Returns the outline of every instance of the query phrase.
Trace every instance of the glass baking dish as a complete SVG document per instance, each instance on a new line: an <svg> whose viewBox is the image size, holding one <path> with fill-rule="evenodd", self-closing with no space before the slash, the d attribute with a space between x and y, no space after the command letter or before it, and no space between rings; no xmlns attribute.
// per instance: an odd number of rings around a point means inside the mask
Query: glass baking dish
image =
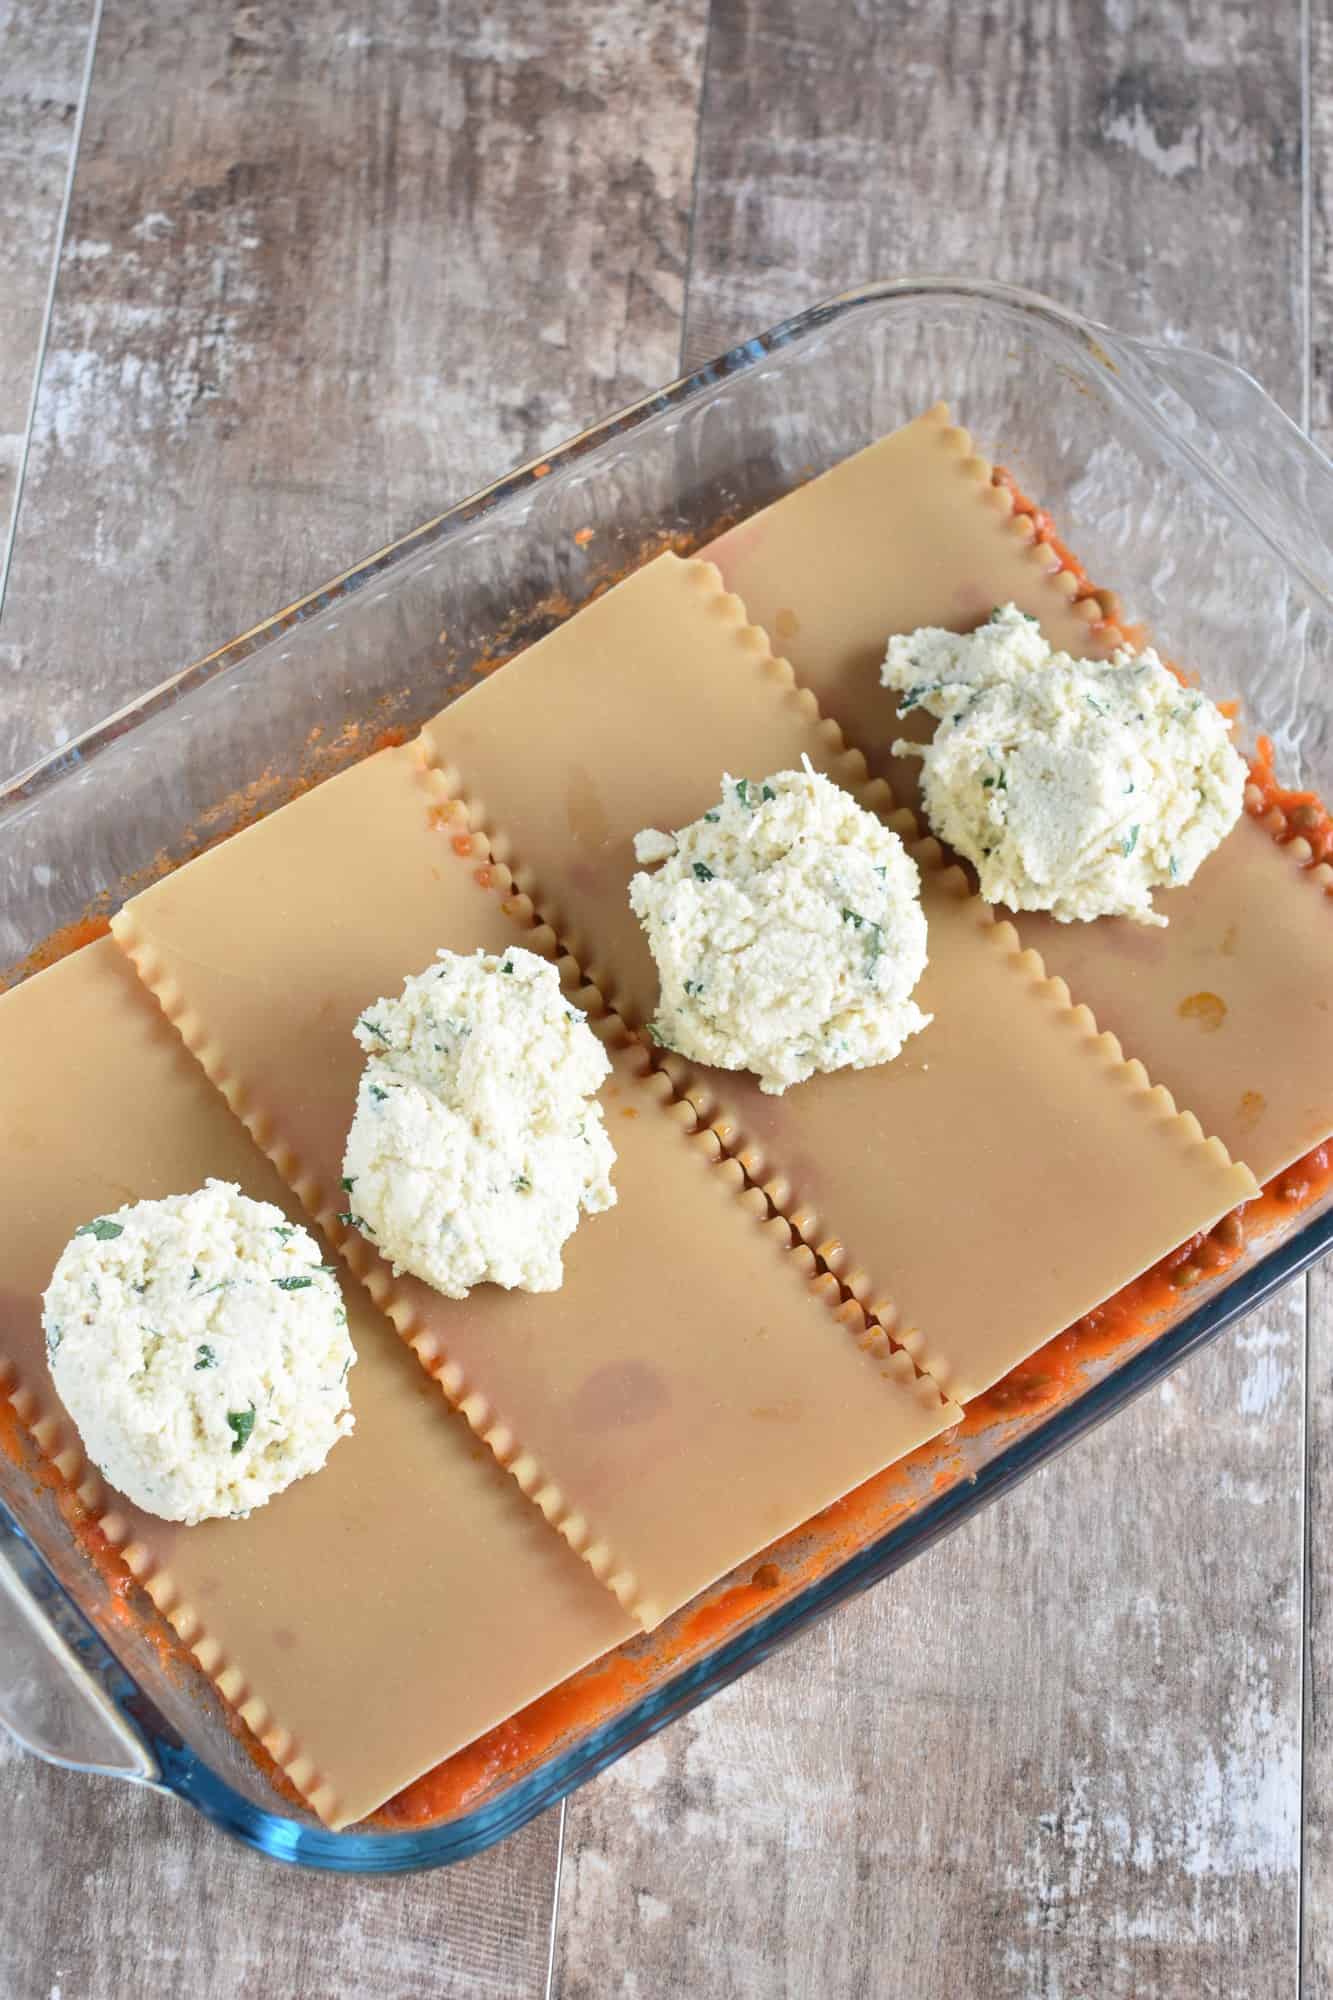
<svg viewBox="0 0 1333 2000"><path fill-rule="evenodd" d="M1333 793L1333 469L1242 371L1195 351L1117 335L1026 291L984 283L911 278L863 287L796 316L503 479L154 690L0 791L0 965L25 971L54 933L76 942L89 912L108 912L144 880L416 722L555 623L599 585L666 546L691 547L941 398L1052 515L1092 574L1218 697L1240 696L1245 737L1269 733L1281 777ZM786 1541L532 1712L533 1727L456 1758L443 1809L425 1825L382 1821L334 1834L273 1789L209 1683L190 1667L151 1605L69 1531L63 1497L12 1420L0 1435L0 1721L47 1759L171 1790L257 1849L306 1866L381 1873L459 1860L500 1839L848 1597L889 1573L1153 1383L1321 1255L1333 1240L1329 1194L1284 1217L1279 1201L1239 1262L1181 1295L1147 1327L1089 1349L1045 1399L998 1408Z"/></svg>

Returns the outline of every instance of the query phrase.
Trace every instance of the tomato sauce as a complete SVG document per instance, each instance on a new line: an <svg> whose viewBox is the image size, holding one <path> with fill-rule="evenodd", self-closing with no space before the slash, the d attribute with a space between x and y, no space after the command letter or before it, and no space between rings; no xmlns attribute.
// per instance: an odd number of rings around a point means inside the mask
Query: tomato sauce
<svg viewBox="0 0 1333 2000"><path fill-rule="evenodd" d="M106 911L94 906L81 917L61 927L42 941L0 985L16 984L31 973L47 968L86 945L110 933L110 918Z"/></svg>
<svg viewBox="0 0 1333 2000"><path fill-rule="evenodd" d="M1269 737L1260 734L1249 772L1252 796L1247 798L1247 808L1255 817L1264 818L1275 812L1281 819L1274 836L1284 845L1298 838L1304 840L1310 848L1310 858L1304 865L1310 867L1333 861L1333 819L1317 793L1283 786L1273 772L1273 744Z"/></svg>
<svg viewBox="0 0 1333 2000"><path fill-rule="evenodd" d="M1256 1199L1185 1242L1131 1284L1045 1345L969 1405L963 1423L855 1489L775 1548L750 1577L687 1609L650 1638L632 1642L633 1655L617 1654L572 1678L463 1751L418 1779L371 1818L386 1828L429 1825L461 1811L503 1779L511 1780L558 1746L612 1719L632 1698L800 1590L922 1505L922 1472L928 1473L926 1498L945 1492L967 1476L955 1449L957 1437L978 1435L998 1424L1051 1411L1083 1393L1091 1364L1143 1344L1190 1289L1228 1269L1266 1231L1319 1201L1333 1186L1333 1145L1330 1140L1275 1178Z"/></svg>
<svg viewBox="0 0 1333 2000"><path fill-rule="evenodd" d="M1325 1141L1268 1183L1256 1198L1225 1217L1208 1232L1194 1235L1136 1280L1045 1345L968 1406L963 1433L977 1434L998 1420L1055 1407L1083 1388L1089 1364L1142 1343L1178 1304L1182 1294L1229 1269L1256 1240L1317 1201L1333 1186L1333 1141Z"/></svg>
<svg viewBox="0 0 1333 2000"><path fill-rule="evenodd" d="M551 1691L400 1792L373 1816L373 1822L390 1827L427 1825L465 1807L517 1767L533 1763L563 1740L616 1712L647 1687L653 1671L651 1662L615 1654Z"/></svg>
<svg viewBox="0 0 1333 2000"><path fill-rule="evenodd" d="M1146 1344L1189 1290L1224 1272L1271 1230L1317 1204L1333 1187L1333 1142L1329 1140L1274 1178L1259 1196L1187 1242L1034 1353L969 1405L961 1423L859 1486L769 1551L746 1582L729 1582L648 1634L583 1670L415 1781L372 1815L369 1824L388 1830L425 1827L460 1813L502 1783L513 1781L554 1750L610 1720L634 1699L815 1580L926 1503L969 1477L957 1441L1002 1425L1052 1412L1084 1392L1093 1365ZM33 1475L53 1492L65 1520L107 1586L107 1618L130 1625L172 1673L198 1688L198 1663L133 1579L118 1553L53 1465L41 1459ZM360 757L407 741L408 731L394 724L373 731L352 723L327 744L312 729L305 763L294 785L269 771L205 817L192 851L201 851ZM1279 814L1275 838L1307 840L1311 866L1333 858L1333 821L1316 795L1283 787L1272 772L1272 742L1261 736L1249 770L1253 793L1246 806L1257 817ZM1078 586L1076 598L1096 598L1105 626L1131 646L1144 644L1144 627L1124 623L1114 593L1097 589L1056 532L1050 516L1027 498L1007 469L992 474ZM579 607L554 593L546 603L513 619L472 672L488 674ZM110 929L102 898L85 916L48 937L16 970L16 978L54 963ZM238 1715L218 1701L229 1727L282 1799L299 1808L301 1797ZM26 1431L0 1387L0 1453L32 1473L34 1453ZM669 547L687 555L689 537L650 539L621 576ZM598 581L585 603L621 580L619 575ZM150 878L177 864L162 856L147 872ZM453 841L461 855L471 851L467 835ZM489 887L492 870L482 866L475 879Z"/></svg>

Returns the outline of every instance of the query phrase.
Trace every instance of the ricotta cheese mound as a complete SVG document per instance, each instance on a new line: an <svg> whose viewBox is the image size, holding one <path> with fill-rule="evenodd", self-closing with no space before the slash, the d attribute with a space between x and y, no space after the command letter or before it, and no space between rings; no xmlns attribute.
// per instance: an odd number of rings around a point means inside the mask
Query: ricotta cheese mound
<svg viewBox="0 0 1333 2000"><path fill-rule="evenodd" d="M562 1247L582 1217L615 1205L610 1173L615 1155L594 1095L610 1071L609 1059L580 1011L565 1000L554 965L519 947L498 957L440 952L431 968L406 980L402 995L367 1008L354 1031L367 1056L343 1164L349 1217L400 1272L409 1272L448 1297L461 1298L483 1281L536 1292L557 1290L563 1281Z"/></svg>
<svg viewBox="0 0 1333 2000"><path fill-rule="evenodd" d="M658 1043L706 1065L757 1073L762 1091L775 1095L818 1072L890 1061L929 1021L910 997L927 963L927 932L917 868L898 837L834 783L813 771L807 760L804 769L779 772L762 781L725 776L719 805L672 835L649 829L636 836L636 858L662 867L632 877L629 902L643 926L661 978L658 1008L649 1032Z"/></svg>
<svg viewBox="0 0 1333 2000"><path fill-rule="evenodd" d="M889 641L882 682L900 694L899 715L920 707L940 721L930 745L896 741L893 752L923 758L923 805L933 831L975 866L983 899L1019 910L1046 910L1062 923L1119 915L1146 925L1166 925L1150 900L1155 889L1187 883L1240 818L1246 767L1230 740L1230 723L1202 693L1181 686L1152 650L1118 652L1107 663L1050 650L1036 622L1009 603L969 636L929 627Z"/></svg>
<svg viewBox="0 0 1333 2000"><path fill-rule="evenodd" d="M335 1442L354 1428L346 1381L354 1359L340 1287L313 1237L274 1205L249 1199L233 1184L212 1180L193 1193L131 1204L82 1224L61 1254L42 1304L47 1353L54 1383L94 1464L131 1502L162 1518L187 1522L246 1514L324 1464Z"/></svg>

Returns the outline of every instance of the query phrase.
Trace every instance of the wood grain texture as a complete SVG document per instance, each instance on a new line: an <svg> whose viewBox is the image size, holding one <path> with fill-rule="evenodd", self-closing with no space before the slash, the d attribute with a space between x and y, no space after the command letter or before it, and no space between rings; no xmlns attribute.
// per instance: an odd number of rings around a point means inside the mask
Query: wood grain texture
<svg viewBox="0 0 1333 2000"><path fill-rule="evenodd" d="M1302 1976L1302 2000L1333 2000L1333 1596L1327 1552L1333 1532L1333 1264L1326 1262L1309 1274L1308 1411L1305 1745Z"/></svg>
<svg viewBox="0 0 1333 2000"><path fill-rule="evenodd" d="M22 459L60 217L64 200L93 14L93 0L0 0L0 561L6 548Z"/></svg>
<svg viewBox="0 0 1333 2000"><path fill-rule="evenodd" d="M1300 18L1296 0L1257 10L1238 0L1192 0L1180 8L1134 0L1018 0L1008 8L887 5L858 0L831 10L815 0L726 0L714 10L690 277L686 355L695 362L796 308L861 281L926 270L1005 279L1043 290L1122 329L1192 339L1245 362L1293 413L1299 413L1298 310L1302 288Z"/></svg>
<svg viewBox="0 0 1333 2000"><path fill-rule="evenodd" d="M317 0L297 10L173 0L112 0L106 11L31 446L27 493L6 610L0 688L0 767L10 769L517 462L673 373L676 364L704 24L704 0L670 8L603 0L575 8L518 0L501 7Z"/></svg>
<svg viewBox="0 0 1333 2000"><path fill-rule="evenodd" d="M1308 1327L1305 1696L1305 1757L1301 1985L1302 2000L1333 2000L1333 1593L1327 1552L1333 1532L1333 1269L1327 1261L1308 1278ZM1326 451L1333 452L1333 10L1325 0L1315 0L1310 10L1309 111L1310 333L1309 374L1311 432Z"/></svg>
<svg viewBox="0 0 1333 2000"><path fill-rule="evenodd" d="M1333 1270L1327 1262L1308 1279L1307 1506L1305 1757L1301 1986L1302 2000L1333 2000L1333 1600L1327 1551L1333 1531ZM1310 241L1310 414L1312 434L1325 450L1333 453L1333 9L1322 0L1311 7L1309 191Z"/></svg>
<svg viewBox="0 0 1333 2000"><path fill-rule="evenodd" d="M11 765L458 494L675 370L706 6L596 0L587 8L315 4L292 11L113 0L100 50L0 651L0 760ZM1043 1997L1286 1994L1297 1980L1303 1301L1300 1288L966 1531L572 1800L554 1968L560 1994ZM991 272L1046 288L1117 325L1186 336L1245 360L1292 411L1302 398L1299 7L1028 0L1010 10L716 0L684 341L692 360L842 284L915 266ZM553 1818L465 1869L383 1885L296 1876L240 1851L175 1803L45 1769L0 1741L0 2000L114 2000L152 1990L294 2000L346 1994L543 1994L556 1856ZM1315 1560L1309 1578L1305 1991L1333 2000L1332 1624ZM1332 440L1333 15L1313 0L1313 421ZM1333 1483L1333 1281L1311 1288L1310 1527L1316 1553ZM32 76L0 58L0 125ZM30 1L44 32L68 0ZM0 323L0 399L12 348Z"/></svg>
<svg viewBox="0 0 1333 2000"><path fill-rule="evenodd" d="M702 0L670 9L612 0L577 8L333 4L290 10L113 1L103 25L0 644L0 762L6 769L72 732L151 680L544 445L671 373L676 363L705 16ZM299 1876L244 1853L174 1803L45 1769L6 1746L0 1789L0 2000L129 2000L146 1990L281 2000L367 1995L529 1995L544 1992L558 1840L558 1816L468 1866L387 1885Z"/></svg>
<svg viewBox="0 0 1333 2000"><path fill-rule="evenodd" d="M611 1771L569 1805L556 1966L560 2000L705 1992L717 2000L753 1996L985 1995L990 2000L1288 1995L1294 1982L1300 1830L1300 1489L1298 1452L1277 1482L1270 1437L1298 1441L1303 1381L1303 1312L1299 1289L950 1540Z"/></svg>
<svg viewBox="0 0 1333 2000"><path fill-rule="evenodd" d="M559 1812L534 1823L500 1849L443 1872L378 1881L298 1873L233 1844L180 1802L42 1766L0 1733L0 1995L5 2000L128 2000L194 1994L209 2000L396 2000L527 2000L545 1990Z"/></svg>
<svg viewBox="0 0 1333 2000"><path fill-rule="evenodd" d="M1175 1996L1287 1994L1297 1977L1300 1846L1304 1301L1301 1287L935 1554L569 1802L556 1966L562 2000L597 1994L628 1964L625 1992L799 1995ZM991 10L744 3L714 10L688 299L686 354L693 361L847 283L916 268L988 273L1041 287L1127 330L1164 330L1242 359L1289 410L1300 410L1303 374L1300 25L1298 9L1099 7L1067 0Z"/></svg>
<svg viewBox="0 0 1333 2000"><path fill-rule="evenodd" d="M1308 87L1309 143L1309 337L1310 422L1312 434L1326 452L1333 453L1333 7L1325 0L1313 0L1310 9L1310 38Z"/></svg>

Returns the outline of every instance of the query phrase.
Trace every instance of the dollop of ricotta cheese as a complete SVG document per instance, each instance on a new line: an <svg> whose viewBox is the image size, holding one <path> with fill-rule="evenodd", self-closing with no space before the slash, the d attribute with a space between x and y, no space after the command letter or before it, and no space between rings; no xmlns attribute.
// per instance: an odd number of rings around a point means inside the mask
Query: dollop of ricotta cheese
<svg viewBox="0 0 1333 2000"><path fill-rule="evenodd" d="M636 837L636 858L661 868L632 877L629 900L646 933L660 975L660 999L650 1033L657 1042L703 1064L757 1073L762 1091L776 1095L818 1071L866 1067L891 1060L929 1020L910 997L927 963L927 929L916 866L897 835L807 763L804 769L780 772L762 780L724 778L719 805L671 835L648 828Z"/></svg>
<svg viewBox="0 0 1333 2000"><path fill-rule="evenodd" d="M250 1199L232 1184L212 1180L193 1193L131 1204L82 1224L61 1254L43 1301L43 1319L51 1376L93 1462L127 1498L153 1515L185 1522L246 1514L324 1464L335 1442L354 1427L346 1380L355 1358L339 1283L312 1236L273 1205Z"/></svg>
<svg viewBox="0 0 1333 2000"><path fill-rule="evenodd" d="M1019 910L1046 910L1062 923L1119 915L1149 926L1167 924L1150 900L1155 889L1187 883L1235 824L1244 806L1245 764L1229 739L1230 723L1202 693L1183 687L1152 650L1118 652L1106 663L1051 651L1036 622L1009 604L969 636L928 627L890 640L881 680L901 695L899 714L920 706L940 722L929 745L896 741L894 754L921 756L923 805L932 830L976 868L983 899Z"/></svg>
<svg viewBox="0 0 1333 2000"><path fill-rule="evenodd" d="M349 1218L401 1272L410 1272L446 1296L461 1298L483 1281L536 1292L558 1289L563 1280L562 1248L583 1215L608 1209L617 1199L609 1177L615 1154L594 1095L610 1071L609 1060L582 1013L564 998L555 967L527 950L512 948L499 957L440 951L432 967L407 979L401 996L376 1002L354 1026L367 1057L343 1162Z"/></svg>

